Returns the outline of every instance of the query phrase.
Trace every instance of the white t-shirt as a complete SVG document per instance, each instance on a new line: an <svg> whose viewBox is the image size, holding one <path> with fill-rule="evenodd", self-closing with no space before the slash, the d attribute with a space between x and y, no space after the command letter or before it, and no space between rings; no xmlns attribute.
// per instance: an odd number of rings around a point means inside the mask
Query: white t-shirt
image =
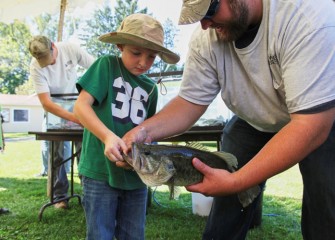
<svg viewBox="0 0 335 240"><path fill-rule="evenodd" d="M261 131L274 132L278 131L290 121L290 113L308 109L335 100L335 4L329 0L263 0L263 16L258 32L252 43L242 49L237 49L234 43L224 43L218 40L214 29L202 30L200 26L195 30L190 42L188 56L184 71L182 84L179 94L182 98L194 103L208 106L220 91L222 98L229 109L237 115Z"/></svg>
<svg viewBox="0 0 335 240"><path fill-rule="evenodd" d="M58 50L58 55L56 59L56 63L52 65L48 65L47 67L41 68L35 58L32 59L30 66L30 78L34 81L35 89L37 94L48 92L52 94L58 94L77 93L75 85L78 79L77 72L77 65L81 66L85 68L89 68L94 61L94 58L76 44L72 43L59 42L55 44Z"/></svg>

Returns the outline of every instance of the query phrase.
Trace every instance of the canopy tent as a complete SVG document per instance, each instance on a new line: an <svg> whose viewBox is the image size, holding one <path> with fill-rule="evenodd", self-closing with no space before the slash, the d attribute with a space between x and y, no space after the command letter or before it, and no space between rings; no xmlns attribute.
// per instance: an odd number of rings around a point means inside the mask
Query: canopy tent
<svg viewBox="0 0 335 240"><path fill-rule="evenodd" d="M44 0L0 0L0 22L3 22L7 24L12 22L13 20L18 19L20 20L26 17L31 16L33 17L43 13L55 14L59 12L58 38L58 42L62 40L63 25L64 21L64 17L66 9L70 9L73 10L77 7L82 7L86 5L90 1L84 0L52 0L48 1ZM103 0L94 0L94 2L99 3L103 2Z"/></svg>

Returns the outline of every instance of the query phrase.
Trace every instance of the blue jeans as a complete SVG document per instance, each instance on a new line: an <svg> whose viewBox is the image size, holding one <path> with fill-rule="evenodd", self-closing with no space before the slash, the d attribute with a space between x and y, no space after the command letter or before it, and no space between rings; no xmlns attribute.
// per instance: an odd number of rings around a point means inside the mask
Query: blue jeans
<svg viewBox="0 0 335 240"><path fill-rule="evenodd" d="M42 140L41 142L42 162L42 173L48 173L49 158L50 150L50 142L45 140ZM71 157L71 142L69 141L64 141L63 144L64 149L64 153L61 156L65 159L67 159ZM70 172L71 165L71 161L66 161L68 162L64 163L67 174L68 173ZM47 131L46 118L44 118L42 124L42 131ZM58 146L61 147L63 146Z"/></svg>
<svg viewBox="0 0 335 240"><path fill-rule="evenodd" d="M54 141L54 152L51 152L51 142L49 148L50 159L52 153L54 156L54 163L53 161L54 167L54 183L53 187L54 199L57 199L62 198L67 196L67 193L69 188L69 184L66 172L65 164L60 164L65 160L64 155L64 143L66 142L60 141Z"/></svg>
<svg viewBox="0 0 335 240"><path fill-rule="evenodd" d="M335 240L335 159L335 124L334 124L326 142L307 156L304 160L299 163L300 172L301 172L304 185L303 193L302 212L301 224L303 239L308 240L320 239L327 240Z"/></svg>
<svg viewBox="0 0 335 240"><path fill-rule="evenodd" d="M147 188L145 187L140 189L130 190L123 190L111 187L107 182L99 181L82 176L83 192L83 205L85 213L87 230L86 235L86 240L110 240L115 238L119 240L143 240L145 231L146 208L147 204Z"/></svg>
<svg viewBox="0 0 335 240"><path fill-rule="evenodd" d="M302 232L304 239L321 239L326 240L335 239L335 179L334 175L335 171L335 126L334 124L332 130L326 142L299 163L300 170L302 175L304 187L302 210ZM244 240L246 236L255 213L257 204L260 199L260 196L250 205L243 209L238 200L237 195L233 195L225 197L214 197L212 207L202 239L221 240ZM243 166L273 137L275 133L268 133L260 132L238 117L234 116L224 128L222 143L222 151L230 152L236 156L239 164L239 168ZM264 188L266 182L262 182L259 187Z"/></svg>
<svg viewBox="0 0 335 240"><path fill-rule="evenodd" d="M50 148L50 142L45 140L42 140L41 142L42 160L43 165L42 169L42 173L48 173L48 160ZM64 141L64 159L67 159L71 157L71 142L69 141ZM66 171L66 173L70 173L71 169L71 161L66 161L68 162L64 163Z"/></svg>
<svg viewBox="0 0 335 240"><path fill-rule="evenodd" d="M67 159L69 159L71 157L72 151L71 152L72 145L71 141L64 141L64 160ZM71 160L70 160L65 163L64 162L66 173L70 173L71 171Z"/></svg>

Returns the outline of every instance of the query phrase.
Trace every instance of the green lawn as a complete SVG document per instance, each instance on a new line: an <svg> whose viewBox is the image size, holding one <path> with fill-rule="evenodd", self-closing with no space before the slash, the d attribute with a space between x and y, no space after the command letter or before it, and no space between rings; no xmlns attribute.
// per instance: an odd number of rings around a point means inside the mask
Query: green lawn
<svg viewBox="0 0 335 240"><path fill-rule="evenodd" d="M33 177L41 170L41 161L40 142L33 140L27 141L7 141L5 153L0 155L0 207L10 208L10 214L0 215L0 239L12 240L16 239L33 240L43 239L60 240L76 240L85 238L85 220L83 211L76 198L70 199L70 208L66 210L55 209L51 206L44 210L42 221L38 221L38 214L41 207L49 200L46 194L46 188L47 182L46 178L37 178ZM300 229L300 215L302 188L301 179L298 168L293 168L269 180L264 194L262 223L261 227L251 230L248 235L248 240L271 239L289 239L296 240L302 239ZM151 240L161 239L182 240L193 240L201 239L201 234L206 222L206 217L201 217L192 213L192 198L190 193L183 189L179 200L168 201L169 193L166 187L160 187L154 192L152 202L147 214L146 239ZM76 175L75 180L75 193L81 194L81 187ZM6 137L21 137L25 135L6 134Z"/></svg>

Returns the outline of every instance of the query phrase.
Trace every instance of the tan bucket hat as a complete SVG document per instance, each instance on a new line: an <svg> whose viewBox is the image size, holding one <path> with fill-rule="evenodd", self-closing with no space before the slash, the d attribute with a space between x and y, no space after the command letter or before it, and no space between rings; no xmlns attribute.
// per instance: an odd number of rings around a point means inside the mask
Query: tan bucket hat
<svg viewBox="0 0 335 240"><path fill-rule="evenodd" d="M173 64L177 63L181 58L176 54L164 47L164 33L162 25L156 20L152 17L148 15L144 14L137 13L128 16L122 21L121 25L116 32L112 32L105 34L101 35L98 39L103 42L115 44L126 44L138 46L156 51L157 51L161 59L167 63Z"/></svg>
<svg viewBox="0 0 335 240"><path fill-rule="evenodd" d="M183 0L183 3L179 19L179 24L182 25L191 24L199 21L204 18L207 12L212 1L213 0Z"/></svg>

